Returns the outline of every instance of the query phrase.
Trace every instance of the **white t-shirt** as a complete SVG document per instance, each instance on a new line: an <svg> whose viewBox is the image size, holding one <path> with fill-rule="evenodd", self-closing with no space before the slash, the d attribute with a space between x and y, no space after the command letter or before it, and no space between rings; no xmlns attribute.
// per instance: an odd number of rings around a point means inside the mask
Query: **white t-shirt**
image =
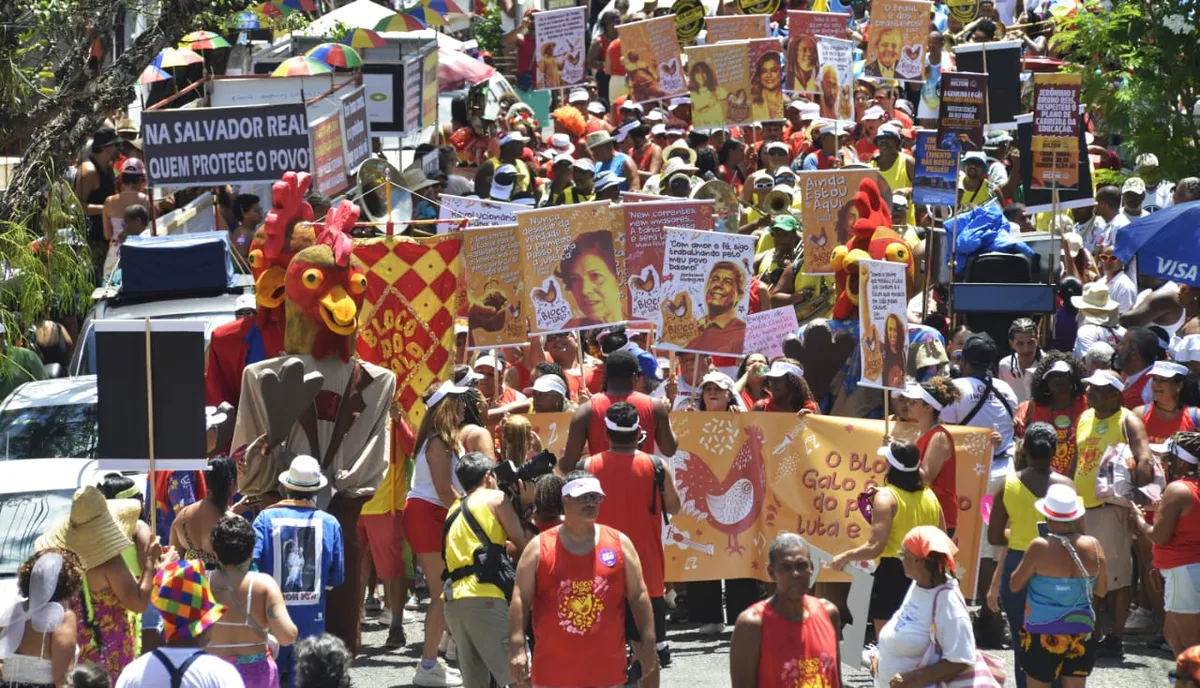
<svg viewBox="0 0 1200 688"><path fill-rule="evenodd" d="M1159 183L1154 189L1148 189L1143 204L1143 209L1148 212L1154 212L1172 206L1174 197L1175 184L1164 180Z"/></svg>
<svg viewBox="0 0 1200 688"><path fill-rule="evenodd" d="M941 658L951 662L974 665L976 648L968 610L958 590L958 583L952 580L948 585L932 589L924 589L912 583L900 607L880 632L878 647L879 652L878 673L875 679L875 688L887 688L893 676L920 668L922 660L930 644L931 626L941 650ZM936 615L934 620L934 599L937 594Z"/></svg>
<svg viewBox="0 0 1200 688"><path fill-rule="evenodd" d="M1018 404L1017 398L1009 384L1003 380L992 378L994 393L990 393L980 409L966 426L974 427L993 428L1001 435L1001 444L994 454L991 471L993 476L1005 475L1011 467L1014 449L1012 416L1016 411ZM952 381L962 394L962 398L957 402L944 408L940 415L940 420L947 424L961 424L974 408L985 388L985 383L978 378L962 377ZM1007 404L1001 402L997 395L1002 396Z"/></svg>
<svg viewBox="0 0 1200 688"><path fill-rule="evenodd" d="M213 655L204 654L196 659L188 668L182 679L181 688L244 688L244 682L234 665ZM171 685L169 671L153 653L146 653L125 667L117 680L116 688L159 688ZM180 666L199 648L182 648L162 647L161 650L176 668Z"/></svg>
<svg viewBox="0 0 1200 688"><path fill-rule="evenodd" d="M1092 324L1086 324L1078 326L1073 354L1077 359L1082 360L1087 351L1094 343L1103 341L1110 344L1115 348L1125 333L1124 327L1116 326L1108 328Z"/></svg>
<svg viewBox="0 0 1200 688"><path fill-rule="evenodd" d="M1110 297L1120 305L1120 312L1126 312L1132 308L1137 297L1138 293L1136 286L1131 278L1126 272L1122 271L1112 278L1106 279Z"/></svg>
<svg viewBox="0 0 1200 688"><path fill-rule="evenodd" d="M1009 385L1019 402L1024 402L1030 398L1033 377L1033 373L1041 356L1035 357L1033 365L1023 369L1019 367L1016 354L1010 354L999 361L998 368L998 378Z"/></svg>

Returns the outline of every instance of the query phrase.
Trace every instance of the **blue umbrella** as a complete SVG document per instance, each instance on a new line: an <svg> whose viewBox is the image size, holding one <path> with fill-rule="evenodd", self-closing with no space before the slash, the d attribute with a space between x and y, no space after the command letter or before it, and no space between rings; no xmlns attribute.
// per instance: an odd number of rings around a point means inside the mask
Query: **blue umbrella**
<svg viewBox="0 0 1200 688"><path fill-rule="evenodd" d="M1152 276L1194 286L1200 286L1200 200L1171 206L1136 220L1117 231L1115 255L1127 263L1136 255L1139 272Z"/></svg>

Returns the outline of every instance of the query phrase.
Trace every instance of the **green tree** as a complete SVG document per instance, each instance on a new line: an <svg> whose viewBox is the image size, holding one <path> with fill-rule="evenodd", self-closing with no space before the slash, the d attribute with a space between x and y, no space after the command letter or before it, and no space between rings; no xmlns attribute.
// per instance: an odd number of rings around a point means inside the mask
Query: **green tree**
<svg viewBox="0 0 1200 688"><path fill-rule="evenodd" d="M1123 143L1136 153L1153 153L1158 157L1163 176L1171 180L1200 173L1200 112L1196 111L1200 90L1200 34L1197 30L1198 3L1194 0L1115 0L1108 11L1092 1L1075 16L1062 22L1053 44L1083 77L1083 99L1099 117L1101 129L1124 136Z"/></svg>

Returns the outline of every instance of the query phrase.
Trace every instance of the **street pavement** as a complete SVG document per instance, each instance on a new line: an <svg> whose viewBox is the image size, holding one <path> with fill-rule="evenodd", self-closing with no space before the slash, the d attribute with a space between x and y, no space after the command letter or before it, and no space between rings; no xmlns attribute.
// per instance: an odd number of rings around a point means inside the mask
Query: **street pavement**
<svg viewBox="0 0 1200 688"><path fill-rule="evenodd" d="M663 671L661 686L665 688L716 688L730 686L728 656L730 629L719 636L702 636L695 632L695 624L674 624L669 633L674 663ZM372 617L364 627L363 639L364 651L355 661L351 672L355 686L362 688L389 688L410 686L419 656L422 636L423 611L405 613L405 629L409 645L402 649L389 650L383 647L387 630ZM1149 649L1145 644L1149 636L1131 635L1125 642L1126 655L1123 660L1100 660L1088 683L1091 688L1148 688L1171 685L1166 675L1173 667L1173 660L1168 653ZM866 670L850 670L843 666L843 679L849 688L865 688L873 684ZM997 655L1003 658L1010 674L1007 685L1012 687L1012 651L996 651Z"/></svg>

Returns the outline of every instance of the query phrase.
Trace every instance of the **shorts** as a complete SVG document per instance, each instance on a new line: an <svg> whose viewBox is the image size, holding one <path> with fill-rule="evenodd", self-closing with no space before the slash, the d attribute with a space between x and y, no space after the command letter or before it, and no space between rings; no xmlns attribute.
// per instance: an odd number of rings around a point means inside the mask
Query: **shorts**
<svg viewBox="0 0 1200 688"><path fill-rule="evenodd" d="M412 498L407 500L401 523L402 531L406 537L411 550L414 554L441 553L444 523L449 509L419 498Z"/></svg>
<svg viewBox="0 0 1200 688"><path fill-rule="evenodd" d="M499 685L509 685L513 683L509 673L509 635L508 628L509 606L505 600L497 598L463 598L448 600L445 605L445 616L448 628L458 647L458 662L464 686L486 686L493 677Z"/></svg>
<svg viewBox="0 0 1200 688"><path fill-rule="evenodd" d="M1020 631L1022 653L1021 666L1027 676L1041 682L1050 683L1062 677L1087 677L1092 673L1096 658L1097 640L1094 633L1078 634L1043 634Z"/></svg>
<svg viewBox="0 0 1200 688"><path fill-rule="evenodd" d="M981 559L996 559L1000 549L989 544L986 531L987 527L987 523L981 521L982 534L980 540L979 550ZM998 475L990 472L986 490L988 495L993 495L1004 486L1008 472L1003 472Z"/></svg>
<svg viewBox="0 0 1200 688"><path fill-rule="evenodd" d="M667 606L664 597L650 597L655 628L655 634L656 644L666 642L666 636ZM626 603L625 625L626 640L631 643L640 641L641 635L630 607Z"/></svg>
<svg viewBox="0 0 1200 688"><path fill-rule="evenodd" d="M896 557L883 557L879 561L876 569L870 597L868 619L873 620L878 619L889 620L900 607L912 583L911 579L906 576L900 559Z"/></svg>
<svg viewBox="0 0 1200 688"><path fill-rule="evenodd" d="M1132 554L1133 538L1127 526L1128 510L1111 504L1086 509L1083 521L1084 532L1098 540L1105 556L1108 575L1107 587L1109 591L1115 591L1132 585L1133 571L1133 558Z"/></svg>
<svg viewBox="0 0 1200 688"><path fill-rule="evenodd" d="M1195 563L1160 571L1165 583L1164 588L1164 611L1179 614L1200 614L1200 563Z"/></svg>
<svg viewBox="0 0 1200 688"><path fill-rule="evenodd" d="M382 579L393 579L402 577L405 573L403 511L397 511L392 514L360 514L357 525L360 540L369 548L378 577Z"/></svg>

